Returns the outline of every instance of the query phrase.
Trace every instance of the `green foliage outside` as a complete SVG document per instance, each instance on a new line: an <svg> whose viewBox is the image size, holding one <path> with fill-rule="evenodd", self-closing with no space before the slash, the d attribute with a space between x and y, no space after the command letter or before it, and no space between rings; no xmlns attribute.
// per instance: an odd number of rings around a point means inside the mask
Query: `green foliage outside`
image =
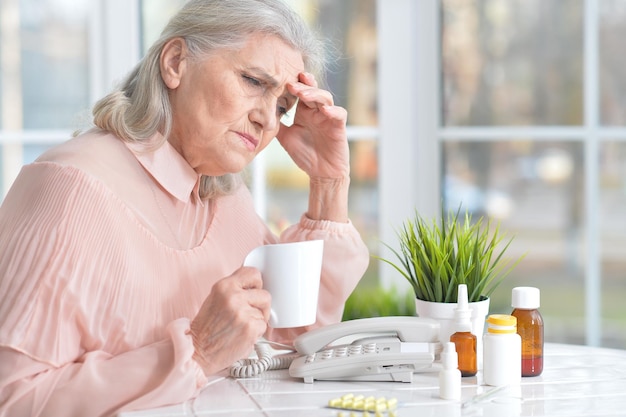
<svg viewBox="0 0 626 417"><path fill-rule="evenodd" d="M342 321L355 319L375 317L394 316L415 316L415 296L411 291L404 294L400 294L394 289L387 290L377 286L358 286L346 302Z"/></svg>

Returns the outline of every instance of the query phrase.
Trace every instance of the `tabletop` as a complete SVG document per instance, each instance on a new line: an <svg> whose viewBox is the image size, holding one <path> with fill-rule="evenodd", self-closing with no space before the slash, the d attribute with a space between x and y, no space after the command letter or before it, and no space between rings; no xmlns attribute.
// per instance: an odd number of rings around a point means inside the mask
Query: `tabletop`
<svg viewBox="0 0 626 417"><path fill-rule="evenodd" d="M330 417L425 416L551 416L626 416L626 350L619 350L584 346L546 343L544 351L544 370L541 376L522 378L521 386L516 389L503 389L491 392L495 388L482 385L481 371L476 376L462 378L462 401L443 400L439 398L438 372L416 373L412 382L354 382L322 381L306 384L300 379L290 377L287 370L270 371L253 378L236 379L224 376L214 376L197 397L181 404L149 410L123 413L121 417L237 416L248 417L311 417L326 416ZM328 407L329 401L349 394L397 400L397 409L393 412L367 413L335 410Z"/></svg>

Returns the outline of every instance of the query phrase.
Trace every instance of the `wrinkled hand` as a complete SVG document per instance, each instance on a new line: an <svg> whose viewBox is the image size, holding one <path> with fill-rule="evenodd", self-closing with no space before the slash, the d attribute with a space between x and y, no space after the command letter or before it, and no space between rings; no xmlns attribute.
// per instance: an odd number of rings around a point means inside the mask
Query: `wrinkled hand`
<svg viewBox="0 0 626 417"><path fill-rule="evenodd" d="M229 276L219 281L214 285L210 294L205 300L198 313L191 323L191 334L195 349L194 358L201 366L207 375L213 374L231 365L238 360L248 356L253 349L254 345L265 332L270 315L271 296L267 291L262 289L262 281L260 272L256 268L248 267L242 267Z"/></svg>
<svg viewBox="0 0 626 417"><path fill-rule="evenodd" d="M341 179L349 176L349 151L346 134L347 111L343 108L335 105L331 94L327 91L318 88L316 80L310 73L300 73L298 83L289 83L287 87L290 93L296 96L299 100L293 125L289 127L282 125L277 136L280 143L297 165L311 177Z"/></svg>

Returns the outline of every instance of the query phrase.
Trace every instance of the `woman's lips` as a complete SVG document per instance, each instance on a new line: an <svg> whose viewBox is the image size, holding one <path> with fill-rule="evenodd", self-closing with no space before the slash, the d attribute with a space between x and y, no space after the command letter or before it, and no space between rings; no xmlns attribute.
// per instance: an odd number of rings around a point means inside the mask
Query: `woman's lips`
<svg viewBox="0 0 626 417"><path fill-rule="evenodd" d="M255 138L254 137L244 133L238 132L237 134L241 137L247 148L252 151L256 150L256 149L258 145L259 141Z"/></svg>

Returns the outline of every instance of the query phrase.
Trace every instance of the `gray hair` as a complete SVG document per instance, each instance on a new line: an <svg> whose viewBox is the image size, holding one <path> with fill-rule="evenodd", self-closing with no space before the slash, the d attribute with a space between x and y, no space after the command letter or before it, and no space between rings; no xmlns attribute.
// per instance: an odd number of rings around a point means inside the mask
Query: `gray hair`
<svg viewBox="0 0 626 417"><path fill-rule="evenodd" d="M174 38L180 37L184 39L191 56L200 59L218 49L236 49L242 47L247 37L255 32L277 36L302 53L305 70L321 77L325 68L324 52L322 44L314 35L301 18L281 0L189 0L169 22L156 42L151 46L146 55L115 90L97 102L93 109L94 123L98 128L112 133L128 142L147 142L159 131L166 141L171 131L172 117L167 88L161 79L159 62L162 49L167 42ZM218 177L202 176L199 195L204 199L232 193L237 183L238 174L228 174ZM161 142L148 144L155 147L162 146Z"/></svg>

